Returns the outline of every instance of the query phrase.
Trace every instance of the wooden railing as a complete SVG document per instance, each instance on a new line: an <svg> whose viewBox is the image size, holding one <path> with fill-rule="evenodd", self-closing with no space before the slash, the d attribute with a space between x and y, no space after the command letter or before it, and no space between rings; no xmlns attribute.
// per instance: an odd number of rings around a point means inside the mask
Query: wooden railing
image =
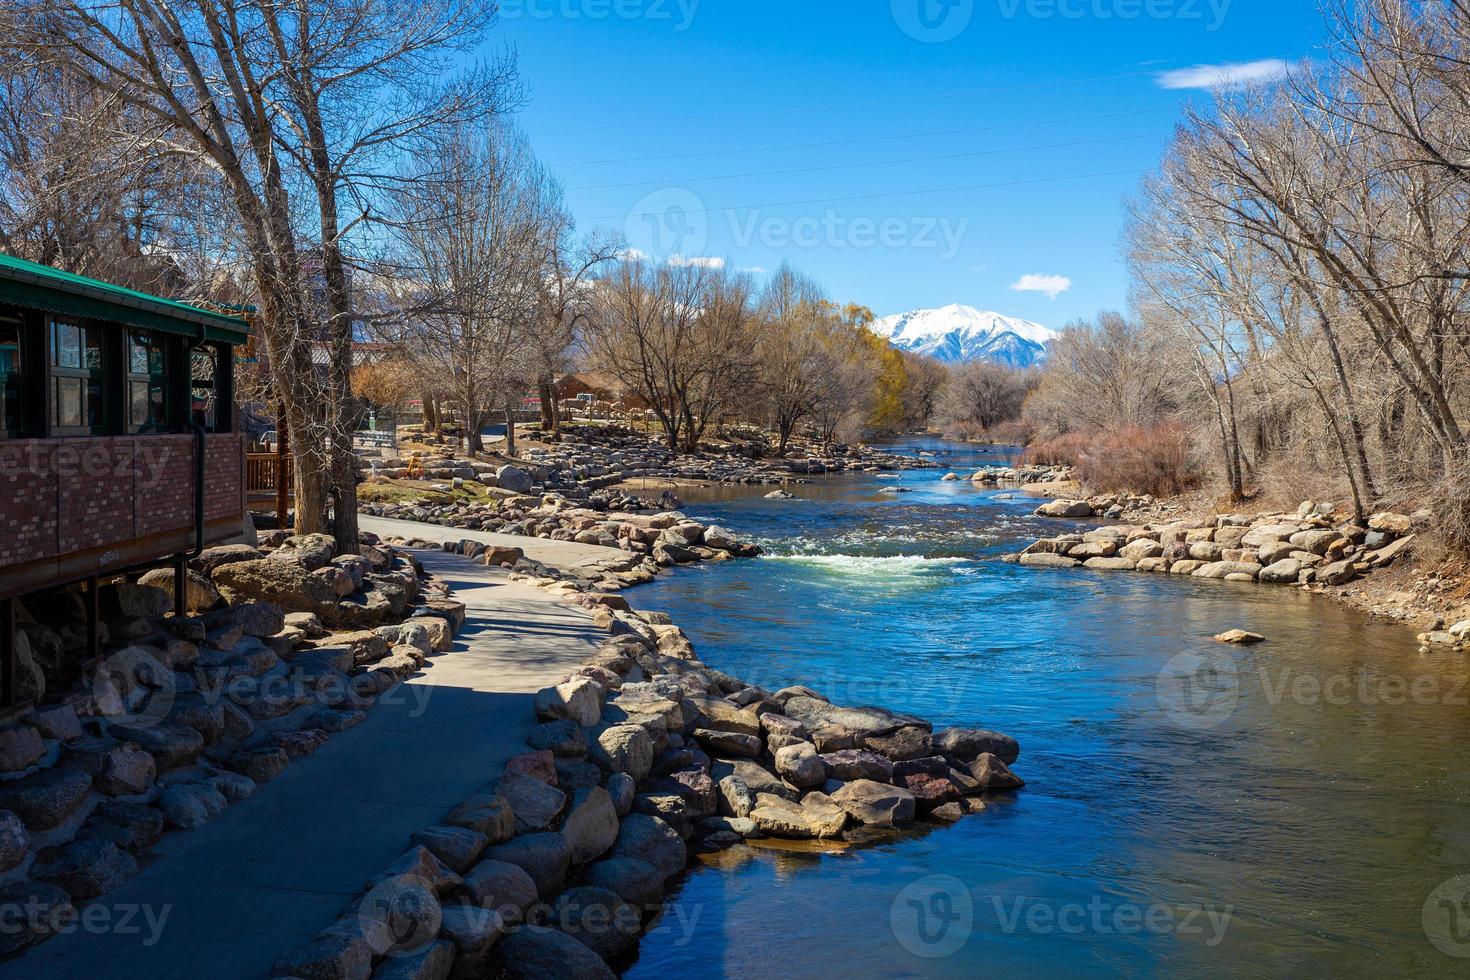
<svg viewBox="0 0 1470 980"><path fill-rule="evenodd" d="M288 509L294 496L293 473L293 457L288 453L246 453L246 500L257 504L269 502L276 509L278 527L286 527Z"/></svg>

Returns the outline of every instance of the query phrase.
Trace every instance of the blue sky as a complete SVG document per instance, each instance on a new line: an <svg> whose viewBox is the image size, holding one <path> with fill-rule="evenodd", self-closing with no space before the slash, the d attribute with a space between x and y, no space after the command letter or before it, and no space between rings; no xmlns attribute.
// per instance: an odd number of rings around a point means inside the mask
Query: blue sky
<svg viewBox="0 0 1470 980"><path fill-rule="evenodd" d="M726 259L733 268L772 270L785 258L819 280L834 298L859 301L883 315L958 301L1055 326L1126 302L1126 273L1118 253L1124 199L1157 162L1185 100L1208 98L1198 66L1247 65L1269 74L1272 60L1311 57L1321 38L1321 19L1310 0L809 0L504 0L498 39L516 48L530 100L519 116L539 155L559 178L581 229L607 225L626 234L631 247L661 259Z"/></svg>

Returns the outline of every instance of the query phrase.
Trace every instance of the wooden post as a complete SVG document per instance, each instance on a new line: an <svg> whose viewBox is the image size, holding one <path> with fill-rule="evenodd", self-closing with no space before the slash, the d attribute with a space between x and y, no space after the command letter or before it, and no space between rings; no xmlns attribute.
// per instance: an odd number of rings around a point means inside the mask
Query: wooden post
<svg viewBox="0 0 1470 980"><path fill-rule="evenodd" d="M86 584L87 645L89 662L94 661L100 656L100 604L98 584L98 579L95 575L88 578Z"/></svg>
<svg viewBox="0 0 1470 980"><path fill-rule="evenodd" d="M289 431L284 402L279 408L277 423L277 444L275 473L277 530L287 529L288 509L288 493L289 475L287 471L289 455L288 451Z"/></svg>
<svg viewBox="0 0 1470 980"><path fill-rule="evenodd" d="M16 690L17 666L16 616L13 596L0 600L0 707L12 707L18 699Z"/></svg>
<svg viewBox="0 0 1470 980"><path fill-rule="evenodd" d="M187 615L187 575L184 555L180 554L174 557L174 612L176 617L181 619Z"/></svg>

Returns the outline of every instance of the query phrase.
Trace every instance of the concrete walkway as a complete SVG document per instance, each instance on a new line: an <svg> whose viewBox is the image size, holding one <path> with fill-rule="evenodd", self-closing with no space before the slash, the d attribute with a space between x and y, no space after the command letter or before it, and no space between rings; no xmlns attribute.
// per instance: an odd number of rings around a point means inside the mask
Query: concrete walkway
<svg viewBox="0 0 1470 980"><path fill-rule="evenodd" d="M474 540L485 544L520 548L526 557L564 571L593 575L605 570L623 567L641 560L641 556L616 548L543 538L461 529L393 518L374 517L363 515L359 519L359 528L383 536L395 535L441 542L447 541Z"/></svg>
<svg viewBox="0 0 1470 980"><path fill-rule="evenodd" d="M582 609L558 602L540 590L508 582L504 572L446 552L418 552L427 570L446 579L467 607L466 623L451 652L436 654L424 671L384 695L359 726L332 737L315 755L293 762L282 775L198 830L166 833L150 865L134 879L92 903L107 910L107 928L83 928L51 938L0 967L0 978L183 980L265 977L276 958L333 922L372 878L408 848L411 833L441 821L449 809L498 772L506 758L525 750L524 737L533 723L533 693L571 669L605 637ZM161 931L150 927L166 914Z"/></svg>

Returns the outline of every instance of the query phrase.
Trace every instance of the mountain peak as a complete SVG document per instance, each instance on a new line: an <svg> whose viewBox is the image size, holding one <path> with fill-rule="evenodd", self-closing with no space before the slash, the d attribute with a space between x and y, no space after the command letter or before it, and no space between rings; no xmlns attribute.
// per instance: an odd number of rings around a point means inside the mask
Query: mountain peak
<svg viewBox="0 0 1470 980"><path fill-rule="evenodd" d="M870 324L870 329L897 348L928 355L950 364L973 360L986 360L1014 367L1030 367L1042 363L1046 357L1048 344L1057 333L1040 324L954 302L941 308L916 310L879 319Z"/></svg>

